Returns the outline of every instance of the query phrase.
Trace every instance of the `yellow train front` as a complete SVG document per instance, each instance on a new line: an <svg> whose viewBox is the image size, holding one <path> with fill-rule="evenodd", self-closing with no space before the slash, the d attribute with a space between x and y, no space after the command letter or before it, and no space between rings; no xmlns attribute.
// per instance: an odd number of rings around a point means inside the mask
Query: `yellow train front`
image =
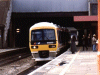
<svg viewBox="0 0 100 75"><path fill-rule="evenodd" d="M35 59L35 61L45 61L54 59L61 48L62 48L67 44L63 44L63 40L61 44L61 41L60 39L62 39L60 35L63 30L61 29L56 25L52 23L46 22L41 22L39 23L34 24L31 28L30 26L29 35L29 45L31 53L32 53L33 59Z"/></svg>

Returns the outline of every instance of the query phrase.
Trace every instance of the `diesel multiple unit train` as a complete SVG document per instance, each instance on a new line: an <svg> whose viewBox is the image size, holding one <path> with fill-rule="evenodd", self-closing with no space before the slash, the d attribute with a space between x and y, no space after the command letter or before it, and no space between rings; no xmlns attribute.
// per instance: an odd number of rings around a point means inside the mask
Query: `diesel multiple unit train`
<svg viewBox="0 0 100 75"><path fill-rule="evenodd" d="M34 60L37 61L44 61L51 60L56 57L57 53L61 50L68 45L69 45L70 37L68 30L68 29L63 27L63 28L59 26L58 26L55 24L47 22L40 22L38 23L37 23L30 27L29 32L29 44L30 50L32 54Z"/></svg>

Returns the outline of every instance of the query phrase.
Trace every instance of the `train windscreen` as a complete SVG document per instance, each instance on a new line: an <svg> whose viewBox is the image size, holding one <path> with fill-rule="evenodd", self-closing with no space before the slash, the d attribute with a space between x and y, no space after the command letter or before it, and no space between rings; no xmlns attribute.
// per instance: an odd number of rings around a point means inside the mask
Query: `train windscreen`
<svg viewBox="0 0 100 75"><path fill-rule="evenodd" d="M53 29L40 29L38 30L32 30L31 35L31 42L34 42L32 43L37 42L38 42L42 44L42 43L45 44L48 42L55 41L56 40L55 35L55 30Z"/></svg>
<svg viewBox="0 0 100 75"><path fill-rule="evenodd" d="M44 36L44 40L55 40L55 33L53 29L51 30L52 29L47 30L49 29L45 29L44 31L43 29Z"/></svg>

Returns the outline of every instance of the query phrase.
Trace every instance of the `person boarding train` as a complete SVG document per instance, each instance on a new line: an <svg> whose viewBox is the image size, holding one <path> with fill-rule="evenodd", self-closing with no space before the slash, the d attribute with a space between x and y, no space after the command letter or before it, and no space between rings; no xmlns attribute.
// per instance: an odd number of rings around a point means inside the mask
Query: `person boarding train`
<svg viewBox="0 0 100 75"><path fill-rule="evenodd" d="M77 50L75 43L76 39L76 38L73 34L71 41L71 51L73 55Z"/></svg>

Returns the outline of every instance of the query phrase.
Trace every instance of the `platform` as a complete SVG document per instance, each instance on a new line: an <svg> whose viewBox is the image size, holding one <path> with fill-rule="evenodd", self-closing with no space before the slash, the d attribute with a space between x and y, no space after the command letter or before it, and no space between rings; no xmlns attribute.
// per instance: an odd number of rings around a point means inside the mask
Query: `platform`
<svg viewBox="0 0 100 75"><path fill-rule="evenodd" d="M80 50L74 54L73 55L70 51L70 49L56 58L44 65L32 72L27 75L98 75L97 64L97 52L93 52L90 47L88 51L82 51L82 47L79 47L76 49Z"/></svg>
<svg viewBox="0 0 100 75"><path fill-rule="evenodd" d="M13 51L26 48L27 47L23 47L21 48L14 48L4 49L0 49L0 53L3 53Z"/></svg>

